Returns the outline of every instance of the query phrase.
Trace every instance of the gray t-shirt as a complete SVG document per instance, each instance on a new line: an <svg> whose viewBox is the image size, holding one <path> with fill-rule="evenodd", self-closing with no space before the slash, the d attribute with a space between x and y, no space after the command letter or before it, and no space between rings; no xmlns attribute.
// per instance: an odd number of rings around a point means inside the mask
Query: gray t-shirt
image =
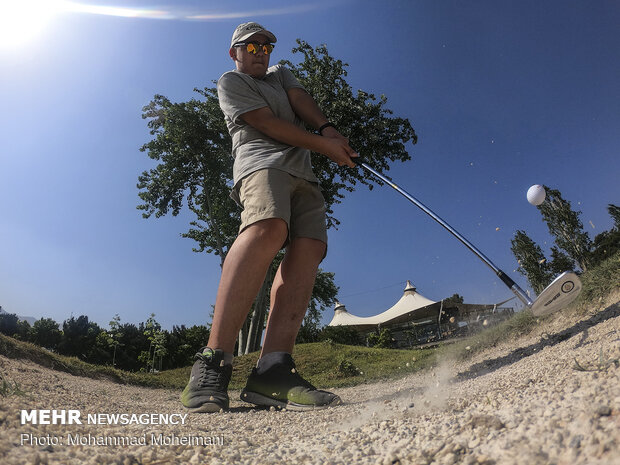
<svg viewBox="0 0 620 465"><path fill-rule="evenodd" d="M234 158L233 177L235 186L244 177L258 170L268 168L280 169L292 175L313 182L319 182L312 171L310 150L291 146L272 139L243 121L240 116L247 112L268 106L276 117L286 120L304 129L304 125L291 108L286 91L292 88L303 88L291 71L281 65L269 67L263 79L257 79L235 70L223 74L218 81L217 88L220 106L225 116L225 120L232 139L232 154Z"/></svg>

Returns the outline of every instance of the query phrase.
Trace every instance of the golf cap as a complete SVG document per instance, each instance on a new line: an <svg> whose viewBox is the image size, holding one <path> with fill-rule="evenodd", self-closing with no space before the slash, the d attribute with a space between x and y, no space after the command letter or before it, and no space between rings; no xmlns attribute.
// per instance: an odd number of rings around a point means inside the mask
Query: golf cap
<svg viewBox="0 0 620 465"><path fill-rule="evenodd" d="M259 33L264 34L273 43L277 42L275 35L271 32L267 30L261 25L255 22L248 22L238 25L233 34L230 47L232 48L236 43L245 41L253 35Z"/></svg>

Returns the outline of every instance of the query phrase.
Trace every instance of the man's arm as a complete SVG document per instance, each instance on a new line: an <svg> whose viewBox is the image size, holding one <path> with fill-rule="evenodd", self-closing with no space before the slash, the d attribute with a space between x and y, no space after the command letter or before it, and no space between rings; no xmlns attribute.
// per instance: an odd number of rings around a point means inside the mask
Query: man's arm
<svg viewBox="0 0 620 465"><path fill-rule="evenodd" d="M311 95L309 95L303 88L290 88L287 92L290 104L295 113L307 124L318 130L322 126L329 121L328 120L323 113ZM336 128L330 126L323 130L323 135L326 137L336 137L344 139L348 141Z"/></svg>
<svg viewBox="0 0 620 465"><path fill-rule="evenodd" d="M324 137L310 133L292 123L275 116L269 107L264 107L250 111L240 116L245 122L271 138L292 146L302 147L325 155L340 166L346 165L350 167L356 167L350 157L357 155L349 145L347 139L343 137ZM314 104L314 106L318 109L312 98L306 93L310 98ZM312 113L316 117L316 113L310 111L309 114ZM314 124L309 121L308 124Z"/></svg>

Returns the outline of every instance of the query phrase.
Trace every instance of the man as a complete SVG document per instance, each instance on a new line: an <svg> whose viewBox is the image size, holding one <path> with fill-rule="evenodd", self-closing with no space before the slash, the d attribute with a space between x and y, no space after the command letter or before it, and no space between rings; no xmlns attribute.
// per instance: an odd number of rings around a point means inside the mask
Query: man
<svg viewBox="0 0 620 465"><path fill-rule="evenodd" d="M280 65L269 67L270 55L277 40L274 34L256 22L240 24L234 32L229 51L237 69L224 74L218 81L218 95L233 142L234 180L233 197L242 207L240 233L226 256L218 291L208 345L197 354L189 382L181 397L184 406L195 412L216 412L229 407L227 389L232 371L233 352L236 339L273 259L279 250L286 246L286 253L274 279L271 291L270 312L260 359L253 370L241 395L242 400L259 405L303 410L335 405L341 402L339 396L315 388L297 373L292 357L293 346L310 299L318 266L326 254L327 242L324 200L311 167L310 151L326 155L340 166L355 166L351 158L357 156L347 141L327 119L314 101L288 69ZM319 131L320 135L305 131L304 122Z"/></svg>

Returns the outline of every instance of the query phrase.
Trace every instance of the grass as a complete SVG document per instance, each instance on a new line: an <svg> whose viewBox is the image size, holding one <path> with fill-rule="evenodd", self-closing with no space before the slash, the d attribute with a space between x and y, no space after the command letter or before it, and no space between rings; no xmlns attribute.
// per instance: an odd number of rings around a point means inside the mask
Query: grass
<svg viewBox="0 0 620 465"><path fill-rule="evenodd" d="M474 354L488 348L495 347L500 343L526 335L532 331L538 324L537 318L530 311L524 311L515 314L513 317L503 322L496 326L486 329L463 340L461 340L451 345L442 345L437 356L454 358L458 360L463 360L469 358Z"/></svg>
<svg viewBox="0 0 620 465"><path fill-rule="evenodd" d="M595 268L585 273L581 277L583 287L582 291L577 300L577 302L582 312L586 311L591 305L591 304L620 289L620 281L618 278L620 275L620 252L615 254L603 261Z"/></svg>
<svg viewBox="0 0 620 465"><path fill-rule="evenodd" d="M295 358L298 370L318 388L350 386L370 381L398 377L424 368L429 365L433 351L429 349L421 350L402 350L378 349L322 342L322 343L301 344L295 347ZM106 379L121 383L157 388L183 389L189 377L191 366L161 372L156 374L148 373L128 372L110 367L86 363L74 357L67 357L50 352L35 345L17 340L0 334L0 354L13 358L27 359L45 367L79 376L101 379ZM243 388L245 381L258 359L258 352L236 358L230 388L235 389Z"/></svg>
<svg viewBox="0 0 620 465"><path fill-rule="evenodd" d="M0 373L0 396L7 397L12 395L25 396L29 394L22 390L17 382L13 382Z"/></svg>
<svg viewBox="0 0 620 465"><path fill-rule="evenodd" d="M603 349L601 349L599 354L599 358L597 362L587 365L580 362L575 357L574 359L575 365L574 363L573 369L584 372L589 371L594 371L601 372L605 371L612 366L618 368L620 365L620 358L611 358L604 354Z"/></svg>
<svg viewBox="0 0 620 465"><path fill-rule="evenodd" d="M463 360L475 353L504 341L526 335L547 318L537 319L528 311L517 313L510 319L497 326L485 330L464 340L434 349L393 350L350 346L326 342L296 345L294 357L300 373L319 388L345 387L383 379L396 378L428 367L436 363L437 358L447 356ZM22 342L0 334L0 354L12 358L27 359L45 367L81 376L155 388L183 389L189 377L190 367L168 370L156 374L127 372L110 367L88 364L74 357L61 356L29 343ZM620 274L620 252L582 275L583 289L581 295L568 311L584 312L595 303L619 289L620 285L617 278ZM237 390L242 388L248 375L258 359L258 352L236 358L230 388ZM18 395L23 391L15 384L0 376L0 395ZM575 369L589 370L599 370L602 365L618 364L617 360L607 360L594 367L585 367L575 360Z"/></svg>
<svg viewBox="0 0 620 465"><path fill-rule="evenodd" d="M542 318L536 317L529 311L524 311L515 314L512 318L494 327L487 329L453 345L442 347L438 354L444 356L449 355L458 359L466 359L477 352L495 346L501 342L517 338L528 334L547 319L556 317L551 315ZM602 262L594 268L584 273L580 276L583 286L582 291L579 296L564 312L575 312L579 314L583 314L592 308L592 304L601 301L607 296L612 294L620 288L620 283L618 279L620 275L620 252Z"/></svg>
<svg viewBox="0 0 620 465"><path fill-rule="evenodd" d="M296 345L294 354L297 367L301 374L319 388L352 386L366 382L397 377L420 370L428 366L433 353L431 349L419 350L402 350L378 349L321 342ZM256 364L259 353L255 352L235 359L230 389L239 390L243 388L248 375ZM168 388L183 389L189 377L191 366L177 369L164 371L155 375L144 375L145 378L156 377Z"/></svg>

